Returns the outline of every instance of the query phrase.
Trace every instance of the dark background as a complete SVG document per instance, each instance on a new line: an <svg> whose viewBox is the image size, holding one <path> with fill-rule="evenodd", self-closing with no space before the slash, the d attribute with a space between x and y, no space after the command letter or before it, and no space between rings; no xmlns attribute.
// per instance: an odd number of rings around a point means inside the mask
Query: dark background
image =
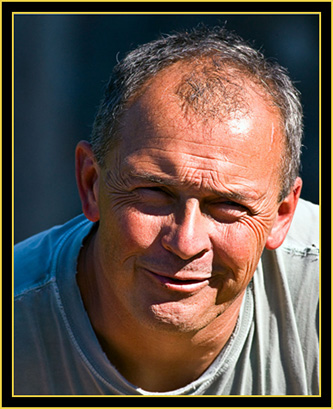
<svg viewBox="0 0 333 409"><path fill-rule="evenodd" d="M261 48L266 56L277 60L282 65L288 68L291 77L302 94L305 120L305 132L301 174L304 182L302 198L319 204L319 14L276 14L215 14L173 14L65 15L37 14L15 15L14 20L14 237L15 243L56 224L62 224L82 211L76 187L74 171L74 151L77 142L82 139L89 139L93 120L107 80L117 58L122 58L126 52L156 37L161 33L192 27L203 21L208 25L226 24L227 28L234 30L246 40L254 40L256 48Z"/></svg>

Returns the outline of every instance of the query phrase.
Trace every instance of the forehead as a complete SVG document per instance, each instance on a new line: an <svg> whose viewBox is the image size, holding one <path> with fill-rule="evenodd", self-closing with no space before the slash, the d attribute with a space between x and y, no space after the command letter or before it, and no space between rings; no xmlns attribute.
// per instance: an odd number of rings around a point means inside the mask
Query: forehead
<svg viewBox="0 0 333 409"><path fill-rule="evenodd" d="M230 109L228 114L215 118L209 117L205 118L190 110L184 110L184 103L177 93L182 74L177 70L165 70L146 86L143 93L135 100L122 117L122 123L120 127L120 148L122 166L129 165L133 168L141 168L159 173L164 167L169 174L178 177L180 171L195 172L199 179L208 178L207 172L225 172L229 178L249 179L253 177L256 181L264 177L267 170L277 173L279 168L281 153L281 136L278 113L268 105L266 101L251 83L242 80L243 93L242 98L244 109ZM228 102L223 100L224 106Z"/></svg>
<svg viewBox="0 0 333 409"><path fill-rule="evenodd" d="M258 86L246 78L235 79L235 74L227 83L233 82L233 86L221 84L224 91L215 92L216 81L211 82L212 90L207 91L205 84L201 79L198 83L183 79L193 78L192 73L186 73L187 65L175 64L169 68L163 70L145 85L139 97L137 97L124 114L119 128L121 137L129 140L125 140L126 144L141 144L150 143L149 139L156 137L163 131L164 135L175 141L191 139L193 143L210 143L214 146L244 142L255 142L255 146L269 144L271 148L279 148L278 139L282 139L280 129L280 116L277 109L268 103L268 98ZM192 108L189 102L191 98L195 101ZM188 88L194 88L192 97L190 94ZM203 100L200 104L196 103L199 98ZM228 128L228 138L225 138L226 130ZM215 113L220 105L219 115ZM235 93L237 93L237 101L234 100ZM184 98L184 89L188 89ZM207 77L206 85L210 82ZM209 113L210 107L214 108ZM231 90L225 90L228 86Z"/></svg>

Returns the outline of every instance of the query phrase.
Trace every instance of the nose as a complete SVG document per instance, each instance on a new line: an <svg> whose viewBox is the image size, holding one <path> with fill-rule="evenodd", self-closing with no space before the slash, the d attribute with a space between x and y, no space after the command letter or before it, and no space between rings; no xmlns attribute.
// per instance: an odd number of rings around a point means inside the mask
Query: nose
<svg viewBox="0 0 333 409"><path fill-rule="evenodd" d="M162 237L162 244L164 248L180 257L181 259L186 260L199 257L210 250L211 244L208 227L208 221L201 211L199 202L196 200L188 200L183 209L179 209L172 224Z"/></svg>

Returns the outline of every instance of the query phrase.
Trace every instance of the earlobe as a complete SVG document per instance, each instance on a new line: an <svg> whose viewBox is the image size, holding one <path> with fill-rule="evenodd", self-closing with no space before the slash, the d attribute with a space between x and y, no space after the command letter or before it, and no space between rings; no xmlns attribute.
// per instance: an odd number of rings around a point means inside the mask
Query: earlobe
<svg viewBox="0 0 333 409"><path fill-rule="evenodd" d="M279 247L283 242L286 237L292 221L296 208L299 199L302 186L302 180L298 177L295 182L294 186L288 196L280 203L277 216L273 226L266 242L266 249L273 250Z"/></svg>
<svg viewBox="0 0 333 409"><path fill-rule="evenodd" d="M90 145L87 141L80 141L77 146L75 153L76 175L76 179L79 193L82 205L83 212L87 218L93 222L99 221L98 193L99 181L99 167L96 161Z"/></svg>

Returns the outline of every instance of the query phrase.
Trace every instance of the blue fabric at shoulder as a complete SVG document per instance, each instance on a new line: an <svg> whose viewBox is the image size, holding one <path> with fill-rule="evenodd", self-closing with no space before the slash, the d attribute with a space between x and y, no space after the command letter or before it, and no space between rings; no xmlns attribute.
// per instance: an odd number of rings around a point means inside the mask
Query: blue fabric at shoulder
<svg viewBox="0 0 333 409"><path fill-rule="evenodd" d="M14 246L14 276L15 296L42 285L52 279L50 268L55 250L61 238L66 232L85 219L85 215L80 215L61 226L57 226L35 235L21 242Z"/></svg>

